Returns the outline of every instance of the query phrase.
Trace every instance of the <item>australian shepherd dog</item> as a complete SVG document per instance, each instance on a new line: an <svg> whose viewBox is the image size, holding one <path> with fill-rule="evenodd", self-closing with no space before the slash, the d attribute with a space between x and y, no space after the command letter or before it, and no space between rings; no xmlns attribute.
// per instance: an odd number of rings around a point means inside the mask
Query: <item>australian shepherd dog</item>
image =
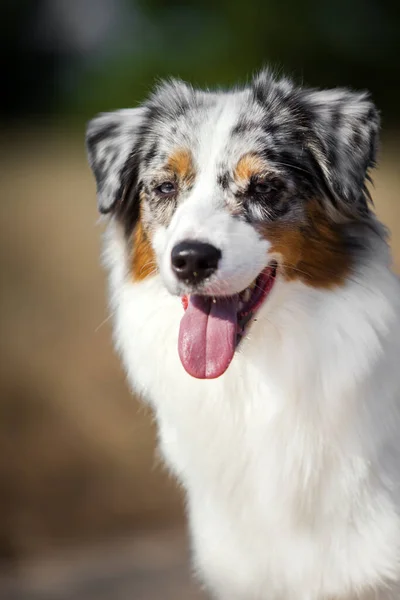
<svg viewBox="0 0 400 600"><path fill-rule="evenodd" d="M160 85L142 106L97 116L88 124L87 151L96 180L100 213L107 215L104 261L109 272L110 298L116 344L132 386L155 410L161 454L185 490L194 568L209 595L221 600L399 600L400 591L400 284L392 270L386 230L375 216L367 186L370 169L375 165L380 116L367 94L342 89L324 90L307 89L263 70L247 87L203 92L175 79Z"/></svg>

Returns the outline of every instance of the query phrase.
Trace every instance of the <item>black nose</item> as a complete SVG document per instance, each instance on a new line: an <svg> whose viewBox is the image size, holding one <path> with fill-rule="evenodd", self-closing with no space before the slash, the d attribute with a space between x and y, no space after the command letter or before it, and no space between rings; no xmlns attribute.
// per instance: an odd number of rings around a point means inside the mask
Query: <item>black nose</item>
<svg viewBox="0 0 400 600"><path fill-rule="evenodd" d="M171 254L171 262L173 271L179 279L188 283L198 283L205 279L215 272L218 266L218 263L222 255L219 249L210 244L196 241L184 241L173 247Z"/></svg>

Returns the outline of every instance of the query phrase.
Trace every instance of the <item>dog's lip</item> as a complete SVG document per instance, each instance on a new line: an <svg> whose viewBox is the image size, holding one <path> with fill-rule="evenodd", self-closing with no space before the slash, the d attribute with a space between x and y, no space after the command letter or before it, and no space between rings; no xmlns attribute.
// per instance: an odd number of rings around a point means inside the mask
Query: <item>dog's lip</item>
<svg viewBox="0 0 400 600"><path fill-rule="evenodd" d="M239 309L237 313L237 345L245 333L250 322L256 313L260 308L268 296L275 282L278 265L276 261L273 261L264 269L258 275L249 286L236 295L239 299ZM184 295L181 299L184 310L187 309L190 295ZM209 296L215 302L220 299L224 299L224 296L213 297Z"/></svg>
<svg viewBox="0 0 400 600"><path fill-rule="evenodd" d="M274 282L276 276L277 264L273 262L265 268L249 286L239 294L239 301L240 301L238 313L238 317L244 317L251 313L256 312L260 307L266 298L270 291Z"/></svg>
<svg viewBox="0 0 400 600"><path fill-rule="evenodd" d="M238 312L237 335L236 345L238 345L244 336L249 325L257 312L261 307L271 291L275 282L278 266L276 262L274 261L267 266L250 285L249 287L239 294L239 298L247 294L250 289L251 294L248 300L240 308Z"/></svg>

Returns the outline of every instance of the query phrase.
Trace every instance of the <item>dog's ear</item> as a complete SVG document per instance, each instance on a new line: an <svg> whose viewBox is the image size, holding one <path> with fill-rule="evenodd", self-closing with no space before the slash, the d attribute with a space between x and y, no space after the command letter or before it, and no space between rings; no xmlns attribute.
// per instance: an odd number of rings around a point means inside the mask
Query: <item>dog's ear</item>
<svg viewBox="0 0 400 600"><path fill-rule="evenodd" d="M126 173L126 166L139 142L140 132L145 116L145 108L140 107L133 109L120 110L110 113L102 113L89 122L86 134L86 144L89 162L94 174L96 181L99 211L104 214L113 211L122 196L124 190ZM131 179L138 176L132 168ZM130 181L130 186L135 185L135 181Z"/></svg>
<svg viewBox="0 0 400 600"><path fill-rule="evenodd" d="M323 192L339 210L352 213L366 210L368 206L368 195L365 185L368 170L375 165L379 133L380 121L378 112L367 93L357 93L346 89L316 90L298 87L289 80L276 78L271 70L265 69L253 81L253 91L255 99L274 115L280 129L287 133L290 140L290 134L295 135L290 143L301 142L301 155L307 153L312 162L311 170L320 181Z"/></svg>
<svg viewBox="0 0 400 600"><path fill-rule="evenodd" d="M352 212L366 211L368 203L368 196L365 185L369 169L375 166L378 144L380 121L378 111L366 93L356 93L346 90L335 89L323 91L304 91L303 101L311 134L306 136L308 149L318 165L331 199L338 207Z"/></svg>

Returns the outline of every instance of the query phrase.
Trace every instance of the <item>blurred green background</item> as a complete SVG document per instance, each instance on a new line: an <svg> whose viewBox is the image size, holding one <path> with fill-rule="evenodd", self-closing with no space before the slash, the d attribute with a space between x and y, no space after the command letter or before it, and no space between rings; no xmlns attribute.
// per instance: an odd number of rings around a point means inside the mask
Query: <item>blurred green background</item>
<svg viewBox="0 0 400 600"><path fill-rule="evenodd" d="M99 110L125 106L141 100L153 85L155 77L175 75L200 85L223 85L245 81L255 70L268 63L311 85L326 86L345 85L369 89L388 119L396 120L398 111L400 38L399 34L400 4L389 0L246 0L210 0L181 2L156 0L3 0L1 11L1 42L4 46L6 85L2 93L5 116L25 117L30 116L74 117L79 121Z"/></svg>
<svg viewBox="0 0 400 600"><path fill-rule="evenodd" d="M101 226L97 226L94 182L86 163L83 140L85 121L99 111L132 106L144 99L158 78L174 75L201 86L227 85L247 81L256 70L267 64L309 85L369 89L382 112L383 138L380 166L375 175L373 195L379 216L391 227L396 270L400 269L399 137L400 47L400 3L387 0L246 0L190 1L138 0L2 0L0 7L0 40L2 61L0 157L1 212L0 227L0 269L2 274L0 360L0 566L5 575L0 581L0 597L41 599L162 598L198 597L188 582L180 493L161 467L154 451L155 433L150 416L129 393L117 358L113 355L106 301L106 281L99 264ZM80 581L97 581L108 574L109 596L100 594L95 585L75 592L77 563L88 566ZM126 568L126 580L114 574Z"/></svg>

